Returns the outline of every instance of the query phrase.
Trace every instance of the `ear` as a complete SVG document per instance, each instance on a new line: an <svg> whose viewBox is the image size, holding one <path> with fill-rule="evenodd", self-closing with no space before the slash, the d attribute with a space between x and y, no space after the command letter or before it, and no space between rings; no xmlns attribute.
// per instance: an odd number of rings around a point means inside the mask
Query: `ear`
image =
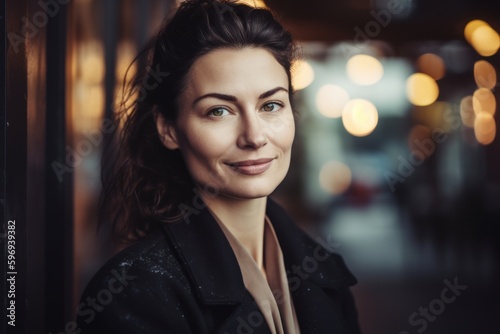
<svg viewBox="0 0 500 334"><path fill-rule="evenodd" d="M165 119L165 118L159 111L154 111L155 115L155 119L158 133L159 134L160 140L165 147L172 150L179 148L176 132L173 124Z"/></svg>

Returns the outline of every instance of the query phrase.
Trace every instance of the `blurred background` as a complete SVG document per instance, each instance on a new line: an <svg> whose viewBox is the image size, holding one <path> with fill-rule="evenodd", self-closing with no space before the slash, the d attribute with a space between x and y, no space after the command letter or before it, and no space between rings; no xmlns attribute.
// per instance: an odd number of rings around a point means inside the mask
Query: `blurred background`
<svg viewBox="0 0 500 334"><path fill-rule="evenodd" d="M303 58L294 65L293 79L296 90L297 130L290 173L274 195L301 227L321 244L342 255L359 282L353 289L363 333L500 333L499 243L500 229L500 140L497 134L500 63L500 2L491 0L310 0L243 1L272 9L301 45ZM19 257L19 298L28 300L18 308L21 329L28 333L67 332L83 289L95 272L115 251L104 232L96 235L97 205L100 188L100 161L104 142L115 130L109 122L115 104L120 98L124 75L130 63L178 3L172 0L78 0L22 1L7 0L1 16L6 30L6 89L2 90L5 150L2 156L5 221L14 217L18 223ZM451 303L441 292L451 285L461 286Z"/></svg>

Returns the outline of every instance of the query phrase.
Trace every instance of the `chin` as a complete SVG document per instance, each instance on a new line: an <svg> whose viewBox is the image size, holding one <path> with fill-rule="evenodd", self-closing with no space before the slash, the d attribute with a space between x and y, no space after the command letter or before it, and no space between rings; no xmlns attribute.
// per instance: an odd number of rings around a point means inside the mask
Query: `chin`
<svg viewBox="0 0 500 334"><path fill-rule="evenodd" d="M266 184L244 184L237 188L227 189L227 195L231 197L243 199L255 199L269 196L277 187L280 183L276 183L276 180L272 180L275 182L269 182Z"/></svg>

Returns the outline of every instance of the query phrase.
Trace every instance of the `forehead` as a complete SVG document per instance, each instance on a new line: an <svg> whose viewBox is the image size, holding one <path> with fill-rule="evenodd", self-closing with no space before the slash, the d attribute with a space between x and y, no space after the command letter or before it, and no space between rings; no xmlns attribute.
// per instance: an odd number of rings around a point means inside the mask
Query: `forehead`
<svg viewBox="0 0 500 334"><path fill-rule="evenodd" d="M199 95L214 92L227 94L250 93L254 92L260 94L264 91L280 86L288 88L288 77L286 71L278 62L270 52L262 48L252 48L249 47L241 49L231 48L220 49L212 51L198 59L194 64L190 72L186 89L189 95Z"/></svg>

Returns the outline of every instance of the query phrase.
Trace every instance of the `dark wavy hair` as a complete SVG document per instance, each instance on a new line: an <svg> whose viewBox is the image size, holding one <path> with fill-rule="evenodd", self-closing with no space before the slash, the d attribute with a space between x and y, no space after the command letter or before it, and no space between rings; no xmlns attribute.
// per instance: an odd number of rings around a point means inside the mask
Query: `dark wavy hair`
<svg viewBox="0 0 500 334"><path fill-rule="evenodd" d="M157 130L155 113L160 113L169 121L175 121L178 113L177 98L185 89L190 71L195 61L202 56L217 49L254 47L263 48L270 52L286 71L289 81L290 100L292 101L293 89L291 82L291 65L297 56L297 48L291 36L267 9L256 8L230 1L187 0L181 4L143 53L147 58L144 69L128 82L125 96L114 116L120 131L112 145L114 154L105 153L103 164L103 192L100 225L110 222L115 240L130 241L142 236L159 223L173 222L183 218L181 203L192 203L195 188L179 150L168 150L161 143ZM134 61L139 63L140 56Z"/></svg>

